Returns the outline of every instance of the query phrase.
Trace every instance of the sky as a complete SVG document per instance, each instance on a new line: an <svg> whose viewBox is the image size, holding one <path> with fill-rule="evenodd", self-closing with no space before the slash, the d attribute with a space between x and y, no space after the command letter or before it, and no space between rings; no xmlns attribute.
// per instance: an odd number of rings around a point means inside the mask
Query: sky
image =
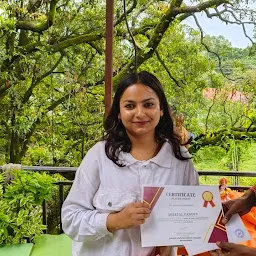
<svg viewBox="0 0 256 256"><path fill-rule="evenodd" d="M207 34L213 36L217 36L221 35L223 36L230 41L233 47L242 48L246 48L246 47L251 45L251 43L249 39L245 37L245 36L243 32L242 26L241 26L234 24L229 24L227 25L215 17L211 19L207 18L206 15L202 14L197 14L197 17L200 24L205 34ZM194 28L198 28L197 27L193 18L193 17L188 18L190 19L186 19L186 24ZM247 33L252 39L253 37L253 26L251 25L247 25L246 28ZM255 38L254 41L256 41Z"/></svg>

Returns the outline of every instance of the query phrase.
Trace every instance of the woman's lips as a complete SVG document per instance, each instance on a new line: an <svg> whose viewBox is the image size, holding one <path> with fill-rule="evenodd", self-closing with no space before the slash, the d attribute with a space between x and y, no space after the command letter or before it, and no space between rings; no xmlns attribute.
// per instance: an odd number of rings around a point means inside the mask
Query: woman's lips
<svg viewBox="0 0 256 256"><path fill-rule="evenodd" d="M141 126L145 125L150 121L141 121L137 122L132 122L135 124Z"/></svg>

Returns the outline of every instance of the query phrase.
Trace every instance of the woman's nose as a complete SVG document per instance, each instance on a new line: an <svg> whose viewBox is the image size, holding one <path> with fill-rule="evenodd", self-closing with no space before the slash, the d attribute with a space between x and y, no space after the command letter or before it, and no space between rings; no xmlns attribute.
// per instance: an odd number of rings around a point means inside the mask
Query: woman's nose
<svg viewBox="0 0 256 256"><path fill-rule="evenodd" d="M143 116L144 115L144 111L143 107L139 106L136 108L136 116L139 117Z"/></svg>

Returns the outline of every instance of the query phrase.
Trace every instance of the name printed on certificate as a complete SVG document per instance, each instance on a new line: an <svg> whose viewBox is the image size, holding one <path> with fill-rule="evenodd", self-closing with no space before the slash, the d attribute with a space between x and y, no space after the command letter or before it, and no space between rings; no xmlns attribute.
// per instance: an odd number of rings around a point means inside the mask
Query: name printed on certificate
<svg viewBox="0 0 256 256"><path fill-rule="evenodd" d="M221 203L218 186L185 186L167 185L169 186L157 187L143 186L142 189L143 201L151 206L151 212L150 216L142 226L141 224L141 235L142 247L156 246L204 244L215 243L218 241L228 241L227 233L225 226L220 222L223 216Z"/></svg>

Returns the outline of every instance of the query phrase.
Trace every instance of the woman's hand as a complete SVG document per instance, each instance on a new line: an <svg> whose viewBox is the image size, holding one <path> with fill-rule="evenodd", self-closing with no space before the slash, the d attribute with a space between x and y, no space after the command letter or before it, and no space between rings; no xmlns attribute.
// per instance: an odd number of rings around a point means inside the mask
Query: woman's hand
<svg viewBox="0 0 256 256"><path fill-rule="evenodd" d="M112 213L108 215L107 222L107 227L110 232L121 229L127 229L143 224L145 221L150 215L150 206L145 203L139 202L135 202L137 203L132 203L127 205L124 209L117 213Z"/></svg>

